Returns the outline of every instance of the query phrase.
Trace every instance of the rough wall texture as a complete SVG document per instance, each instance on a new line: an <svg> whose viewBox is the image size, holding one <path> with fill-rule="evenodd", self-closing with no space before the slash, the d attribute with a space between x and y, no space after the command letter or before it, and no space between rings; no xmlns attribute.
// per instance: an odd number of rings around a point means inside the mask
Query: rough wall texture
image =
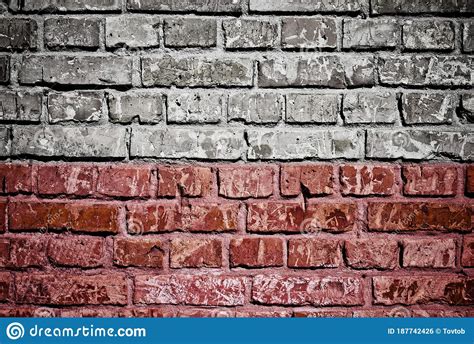
<svg viewBox="0 0 474 344"><path fill-rule="evenodd" d="M474 316L474 237L472 233L474 213L474 76L474 8L469 0L11 0L0 4L0 209L0 316Z"/></svg>

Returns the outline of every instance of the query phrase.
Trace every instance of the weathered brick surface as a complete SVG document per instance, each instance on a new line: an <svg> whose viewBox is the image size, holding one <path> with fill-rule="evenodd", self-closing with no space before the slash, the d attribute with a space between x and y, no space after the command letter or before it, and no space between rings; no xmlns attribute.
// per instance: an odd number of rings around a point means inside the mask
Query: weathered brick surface
<svg viewBox="0 0 474 344"><path fill-rule="evenodd" d="M74 48L95 49L99 48L100 40L100 21L96 19L86 18L82 19L74 18L48 18L44 24L44 33L45 45L49 48L55 49L60 48Z"/></svg>
<svg viewBox="0 0 474 344"><path fill-rule="evenodd" d="M399 251L398 244L395 240L385 239L358 239L356 240L349 240L345 242L345 249L347 264L351 267L357 269L395 269L398 265Z"/></svg>
<svg viewBox="0 0 474 344"><path fill-rule="evenodd" d="M432 166L426 165L418 166L412 165L414 166L406 166L403 170L403 176L406 181L404 187L404 193L407 195L434 196L452 196L456 195L458 187L458 172L455 167L445 166Z"/></svg>
<svg viewBox="0 0 474 344"><path fill-rule="evenodd" d="M216 46L217 38L217 22L213 19L175 19L173 20L165 20L164 22L165 46L178 48L183 47L212 47Z"/></svg>
<svg viewBox="0 0 474 344"><path fill-rule="evenodd" d="M341 99L338 95L308 94L300 94L294 93L286 96L286 122L291 123L321 123L336 124L339 115Z"/></svg>
<svg viewBox="0 0 474 344"><path fill-rule="evenodd" d="M75 122L98 122L105 114L105 107L103 103L103 94L99 92L93 92L85 91L83 92L57 93L50 93L48 96L48 107L49 119L51 123L74 121Z"/></svg>
<svg viewBox="0 0 474 344"><path fill-rule="evenodd" d="M402 96L402 113L405 123L410 124L450 124L453 120L457 105L457 100L454 95L446 95L438 93L427 94L419 93L409 93Z"/></svg>
<svg viewBox="0 0 474 344"><path fill-rule="evenodd" d="M400 35L399 30L399 26L396 20L390 19L362 20L364 19L349 19L344 21L344 30L343 47L346 48L360 49L383 48L392 48L399 44Z"/></svg>
<svg viewBox="0 0 474 344"><path fill-rule="evenodd" d="M196 1L192 0L127 0L127 8L133 11L168 12L194 12L198 13L215 12L241 12L241 0L212 0L208 1L200 0Z"/></svg>
<svg viewBox="0 0 474 344"><path fill-rule="evenodd" d="M396 95L392 93L384 92L386 93L351 93L344 96L343 103L343 113L345 124L357 124L384 123L391 124L396 122L399 117L398 105Z"/></svg>
<svg viewBox="0 0 474 344"><path fill-rule="evenodd" d="M29 85L42 84L81 85L115 86L131 85L131 75L132 61L129 57L107 56L78 56L52 55L40 56L30 55L23 58L19 73L19 80L21 84Z"/></svg>
<svg viewBox="0 0 474 344"><path fill-rule="evenodd" d="M307 238L305 239L292 239L289 241L288 252L288 266L298 268L320 268L324 267L329 268L334 268L339 266L342 262L341 249L341 242L337 240L327 239L311 239Z"/></svg>
<svg viewBox="0 0 474 344"><path fill-rule="evenodd" d="M5 0L0 2L0 153L0 308L0 316L117 317L374 317L405 316L472 317L474 157L473 28L471 0Z"/></svg>
<svg viewBox="0 0 474 344"><path fill-rule="evenodd" d="M227 20L223 22L223 26L225 38L225 46L229 49L256 49L272 48L277 44L278 34L278 27L275 22L264 20L245 20L240 19L236 20Z"/></svg>
<svg viewBox="0 0 474 344"><path fill-rule="evenodd" d="M218 123L224 120L226 116L224 106L224 95L220 94L196 92L197 93L172 93L168 95L168 110L167 119L169 123L177 123L184 124L189 123L193 124L200 123Z"/></svg>
<svg viewBox="0 0 474 344"><path fill-rule="evenodd" d="M155 47L159 46L159 41L158 26L161 20L150 17L137 17L111 17L106 19L106 46L111 48L124 46L133 48L150 47Z"/></svg>
<svg viewBox="0 0 474 344"><path fill-rule="evenodd" d="M230 258L230 263L232 267L246 267L250 268L273 267L283 266L283 240L276 238L238 238L231 241L229 250Z"/></svg>
<svg viewBox="0 0 474 344"><path fill-rule="evenodd" d="M403 26L403 43L405 48L411 50L450 50L454 49L455 37L454 24L450 21L408 21Z"/></svg>
<svg viewBox="0 0 474 344"><path fill-rule="evenodd" d="M299 306L304 305L326 306L331 305L359 305L363 303L362 286L362 280L355 278L345 278L331 277L319 278L315 277L281 276L275 275L271 276L259 275L254 278L252 289L252 299L258 302L269 305L273 305L278 304Z"/></svg>
<svg viewBox="0 0 474 344"><path fill-rule="evenodd" d="M230 96L228 100L228 117L230 121L242 121L245 123L276 123L280 121L282 117L282 110L284 101L283 97L272 93L260 93L258 94L239 94Z"/></svg>
<svg viewBox="0 0 474 344"><path fill-rule="evenodd" d="M175 275L151 276L144 275L135 277L135 286L134 299L137 304L176 304L199 305L222 306L235 306L244 304L245 288L244 279L239 277L215 276L210 275L198 276Z"/></svg>
<svg viewBox="0 0 474 344"><path fill-rule="evenodd" d="M134 92L121 93L117 92L112 92L107 94L108 109L110 118L112 122L122 123L126 124L131 123L137 118L139 123L148 124L160 123L164 114L164 100L162 95L154 93Z"/></svg>
<svg viewBox="0 0 474 344"><path fill-rule="evenodd" d="M29 19L16 19L0 18L0 50L10 50L8 49L19 50L36 49L38 45L38 25L36 21Z"/></svg>
<svg viewBox="0 0 474 344"><path fill-rule="evenodd" d="M383 304L387 305L400 304L411 304L437 302L443 302L456 305L469 305L473 303L472 286L473 282L472 278L466 278L451 276L440 276L435 279L433 276L422 276L384 277L374 277L373 281L374 293L374 300L376 304Z"/></svg>
<svg viewBox="0 0 474 344"><path fill-rule="evenodd" d="M456 265L456 241L452 239L437 240L427 239L411 239L409 240L405 240L403 244L403 265L406 267L417 267L446 268L454 268Z"/></svg>
<svg viewBox="0 0 474 344"><path fill-rule="evenodd" d="M0 121L5 122L13 121L20 122L29 122L36 123L40 121L42 110L42 96L40 93L32 92L23 92L5 91L0 94Z"/></svg>
<svg viewBox="0 0 474 344"><path fill-rule="evenodd" d="M236 86L251 86L253 77L253 61L246 58L226 59L220 59L196 57L175 57L168 55L160 57L142 57L142 72L143 84L148 87L155 86L197 87Z"/></svg>
<svg viewBox="0 0 474 344"><path fill-rule="evenodd" d="M162 268L165 255L162 242L157 239L117 238L114 242L114 264L124 267L128 267L132 266L139 267Z"/></svg>
<svg viewBox="0 0 474 344"><path fill-rule="evenodd" d="M258 70L259 74L259 86L264 88L269 87L300 87L304 86L313 87L341 88L345 88L349 86L368 86L373 85L374 79L374 60L370 57L361 56L356 59L351 59L349 55L327 55L309 58L267 59L260 61Z"/></svg>
<svg viewBox="0 0 474 344"><path fill-rule="evenodd" d="M330 18L317 19L311 18L285 18L282 23L282 46L286 48L337 48L337 24L335 20Z"/></svg>
<svg viewBox="0 0 474 344"><path fill-rule="evenodd" d="M200 268L205 267L214 268L218 268L222 266L222 241L215 239L190 239L185 238L181 239L175 239L171 241L170 254L170 266L173 268Z"/></svg>

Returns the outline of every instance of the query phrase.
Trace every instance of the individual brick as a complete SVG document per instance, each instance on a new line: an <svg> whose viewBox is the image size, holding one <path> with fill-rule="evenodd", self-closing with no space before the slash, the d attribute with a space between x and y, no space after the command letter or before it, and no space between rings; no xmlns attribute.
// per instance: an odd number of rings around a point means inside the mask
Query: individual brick
<svg viewBox="0 0 474 344"><path fill-rule="evenodd" d="M286 95L286 122L291 123L319 123L336 124L339 117L341 98L339 95L327 94L308 94L295 93Z"/></svg>
<svg viewBox="0 0 474 344"><path fill-rule="evenodd" d="M212 184L212 170L207 167L203 167L189 166L185 167L165 166L160 166L158 169L158 197L174 197L180 193L182 196L191 197L205 197L209 195Z"/></svg>
<svg viewBox="0 0 474 344"><path fill-rule="evenodd" d="M406 124L451 124L458 105L458 97L450 94L434 93L410 93L402 95L402 112L403 118Z"/></svg>
<svg viewBox="0 0 474 344"><path fill-rule="evenodd" d="M434 268L456 268L456 241L452 239L446 239L438 238L436 239L407 239L403 241L403 266L406 267Z"/></svg>
<svg viewBox="0 0 474 344"><path fill-rule="evenodd" d="M472 22L468 22L463 25L463 51L466 52L474 52L474 23Z"/></svg>
<svg viewBox="0 0 474 344"><path fill-rule="evenodd" d="M37 179L38 192L42 195L59 195L63 194L67 195L84 196L91 195L94 191L94 180L95 166L79 165L63 164L65 165L42 165L38 166Z"/></svg>
<svg viewBox="0 0 474 344"><path fill-rule="evenodd" d="M43 267L47 264L46 253L46 242L40 238L37 237L23 238L14 237L9 240L9 266L16 268L23 268L34 267L39 268Z"/></svg>
<svg viewBox="0 0 474 344"><path fill-rule="evenodd" d="M243 131L235 129L231 130L219 129L174 129L176 128L164 129L134 128L132 132L130 153L131 157L154 157L178 159L178 158L201 159L209 159L236 160L240 158L243 153L245 146Z"/></svg>
<svg viewBox="0 0 474 344"><path fill-rule="evenodd" d="M103 93L92 91L57 93L50 93L48 96L48 110L50 123L67 122L96 122L105 116L106 112L104 104L104 98Z"/></svg>
<svg viewBox="0 0 474 344"><path fill-rule="evenodd" d="M397 172L392 166L372 165L344 165L340 167L341 194L346 195L366 196L373 195L391 195L395 193L396 187Z"/></svg>
<svg viewBox="0 0 474 344"><path fill-rule="evenodd" d="M468 165L467 168L466 189L466 193L470 194L474 194L474 165Z"/></svg>
<svg viewBox="0 0 474 344"><path fill-rule="evenodd" d="M276 233L280 232L289 233L306 233L312 231L319 231L340 232L351 231L354 227L356 215L356 208L354 204L350 203L326 203L310 204L304 210L301 204L293 202L277 201L269 202L256 202L248 204L247 225L247 231L257 233Z"/></svg>
<svg viewBox="0 0 474 344"><path fill-rule="evenodd" d="M10 79L10 56L0 56L0 84L5 84L9 83Z"/></svg>
<svg viewBox="0 0 474 344"><path fill-rule="evenodd" d="M468 132L443 131L423 130L404 130L400 131L388 130L374 130L367 130L366 157L373 158L393 159L400 158L417 160L428 159L433 159L445 157L456 158L464 160L469 160L473 158L474 154L472 147L474 136Z"/></svg>
<svg viewBox="0 0 474 344"><path fill-rule="evenodd" d="M465 236L463 240L463 244L461 261L461 265L464 267L474 267L474 237L470 236Z"/></svg>
<svg viewBox="0 0 474 344"><path fill-rule="evenodd" d="M100 24L100 20L93 18L70 18L57 17L53 18L47 18L44 23L44 32L45 44L49 49L66 48L74 48L95 49L99 48Z"/></svg>
<svg viewBox="0 0 474 344"><path fill-rule="evenodd" d="M470 73L473 62L473 57L469 56L435 56L431 57L425 56L399 56L393 55L391 56L380 56L378 65L380 81L383 85L418 86L467 86L472 85L473 81Z"/></svg>
<svg viewBox="0 0 474 344"><path fill-rule="evenodd" d="M151 183L153 173L151 167L138 165L134 166L128 166L112 165L114 166L100 167L99 170L97 185L97 192L103 195L114 197L151 197L152 195Z"/></svg>
<svg viewBox="0 0 474 344"><path fill-rule="evenodd" d="M294 268L335 268L341 265L342 261L341 248L341 242L338 240L314 238L305 238L301 239L290 239L288 249L288 266Z"/></svg>
<svg viewBox="0 0 474 344"><path fill-rule="evenodd" d="M136 235L140 235L148 233L156 233L174 231L182 228L182 215L178 204L170 203L145 203L141 204L127 205L127 229L129 234Z"/></svg>
<svg viewBox="0 0 474 344"><path fill-rule="evenodd" d="M9 156L11 151L11 130L8 128L0 128L0 142L3 144L0 144L0 156Z"/></svg>
<svg viewBox="0 0 474 344"><path fill-rule="evenodd" d="M246 288L242 277L233 277L209 275L164 275L160 276L152 275L140 275L135 277L134 303L139 304L180 304L193 305L216 306L235 306L244 304Z"/></svg>
<svg viewBox="0 0 474 344"><path fill-rule="evenodd" d="M282 47L291 49L298 48L314 49L319 48L331 48L333 49L337 47L337 27L336 20L329 18L313 18L291 17L282 19Z"/></svg>
<svg viewBox="0 0 474 344"><path fill-rule="evenodd" d="M455 46L455 35L453 22L445 20L443 21L430 21L418 20L414 21L410 20L403 24L403 44L406 50L452 50Z"/></svg>
<svg viewBox="0 0 474 344"><path fill-rule="evenodd" d="M404 188L404 195L421 196L455 196L458 188L458 174L456 166L434 165L411 165L403 167L403 177L405 181Z"/></svg>
<svg viewBox="0 0 474 344"><path fill-rule="evenodd" d="M269 311L261 310L263 311L245 310L237 310L235 316L238 318L287 318L292 317L293 313L292 311L284 310Z"/></svg>
<svg viewBox="0 0 474 344"><path fill-rule="evenodd" d="M217 23L215 19L201 19L187 18L183 19L179 18L177 19L166 19L164 22L164 38L165 46L178 48L195 47L199 47L203 48L210 47L215 47L217 42Z"/></svg>
<svg viewBox="0 0 474 344"><path fill-rule="evenodd" d="M293 313L293 317L296 318L345 318L352 317L353 312L351 311L353 310L337 310L327 309L324 309L320 310L295 310Z"/></svg>
<svg viewBox="0 0 474 344"><path fill-rule="evenodd" d="M0 191L1 194L30 193L33 191L32 170L32 166L24 164L0 164L0 180L1 184Z"/></svg>
<svg viewBox="0 0 474 344"><path fill-rule="evenodd" d="M257 93L255 94L247 93L229 95L228 106L228 117L229 121L242 121L245 123L276 123L282 119L282 108L284 105L284 98L280 95L272 93Z"/></svg>
<svg viewBox="0 0 474 344"><path fill-rule="evenodd" d="M4 302L9 300L12 292L13 292L13 280L12 275L8 272L0 272L0 302Z"/></svg>
<svg viewBox="0 0 474 344"><path fill-rule="evenodd" d="M349 267L356 269L393 269L398 267L399 252L398 241L387 239L378 239L372 238L370 239L356 239L346 240L345 245L346 260Z"/></svg>
<svg viewBox="0 0 474 344"><path fill-rule="evenodd" d="M38 46L38 25L36 21L31 19L17 18L0 18L0 50L35 50Z"/></svg>
<svg viewBox="0 0 474 344"><path fill-rule="evenodd" d="M466 93L461 95L461 105L459 113L461 120L466 121L469 123L474 123L474 94L473 94Z"/></svg>
<svg viewBox="0 0 474 344"><path fill-rule="evenodd" d="M116 17L106 17L106 47L111 48L125 47L132 48L150 48L159 46L159 34L158 27L161 19L152 17L132 16L118 16Z"/></svg>
<svg viewBox="0 0 474 344"><path fill-rule="evenodd" d="M304 1L282 0L277 0L270 2L263 0L250 0L250 10L256 12L315 12L325 13L330 12L360 12L365 2L360 0L354 0L342 2L334 1L325 1L323 2L315 0Z"/></svg>
<svg viewBox="0 0 474 344"><path fill-rule="evenodd" d="M161 86L192 87L209 87L252 86L253 82L253 61L246 58L227 58L221 59L192 56L188 57L174 57L169 55L165 55L160 57L142 57L142 73L143 83L144 87Z"/></svg>
<svg viewBox="0 0 474 344"><path fill-rule="evenodd" d="M261 268L266 267L276 267L283 266L284 262L283 257L283 247L284 243L282 239L276 238L255 238L236 238L231 240L229 251L231 267Z"/></svg>
<svg viewBox="0 0 474 344"><path fill-rule="evenodd" d="M114 264L123 267L139 267L158 268L162 268L165 255L163 244L160 240L143 238L116 238L114 241Z"/></svg>
<svg viewBox="0 0 474 344"><path fill-rule="evenodd" d="M400 38L400 28L397 20L391 19L344 19L344 25L343 40L342 42L343 48L364 49L394 48L399 44Z"/></svg>
<svg viewBox="0 0 474 344"><path fill-rule="evenodd" d="M197 92L193 93L186 93L180 92L178 93L172 93L167 96L168 100L167 118L169 123L176 123L183 124L188 123L192 124L201 123L219 123L226 117L224 103L224 95L221 94Z"/></svg>
<svg viewBox="0 0 474 344"><path fill-rule="evenodd" d="M278 27L276 23L269 20L264 20L260 19L256 20L252 19L229 19L223 21L223 25L225 44L226 49L272 49L277 45L278 35Z"/></svg>
<svg viewBox="0 0 474 344"><path fill-rule="evenodd" d="M363 283L359 278L343 277L309 277L269 275L258 275L253 278L252 289L252 300L261 304L272 305L300 306L305 305L324 306L337 305L346 306L363 304Z"/></svg>
<svg viewBox="0 0 474 344"><path fill-rule="evenodd" d="M219 167L218 171L219 185L219 195L229 198L263 198L271 196L273 193L273 185L274 171L271 167L259 166L255 167L251 166L233 166L231 167Z"/></svg>
<svg viewBox="0 0 474 344"><path fill-rule="evenodd" d="M101 233L117 233L119 229L119 221L118 219L119 207L115 205L92 203L69 203L47 202L42 203L37 201L16 201L9 204L8 217L9 227L11 231L31 231L68 229L74 232Z"/></svg>
<svg viewBox="0 0 474 344"><path fill-rule="evenodd" d="M324 195L328 195L333 193L333 167L330 165L292 165L288 164L281 167L280 183L281 193L284 196L297 196L304 191L311 196Z"/></svg>
<svg viewBox="0 0 474 344"><path fill-rule="evenodd" d="M10 2L10 7L13 11L30 12L45 12L49 13L58 12L64 13L65 12L103 12L120 11L121 7L121 4L119 0L96 0L92 3L88 0L44 0L40 1L34 0L30 0L20 1L14 0Z"/></svg>
<svg viewBox="0 0 474 344"><path fill-rule="evenodd" d="M170 254L170 268L218 268L222 266L222 241L218 239L199 239L181 238L171 239Z"/></svg>
<svg viewBox="0 0 474 344"><path fill-rule="evenodd" d="M53 157L91 157L104 158L108 157L123 158L127 155L126 139L127 129L119 127L74 127L52 126L48 127L32 126L26 127L15 127L13 133L12 155L29 155Z"/></svg>
<svg viewBox="0 0 474 344"><path fill-rule="evenodd" d="M345 88L349 86L370 86L374 84L374 61L372 57L360 56L354 57L350 55L324 55L309 58L293 57L273 59L265 59L259 62L258 71L259 75L258 82L259 86L264 88L273 87L299 87L304 86L338 88Z"/></svg>
<svg viewBox="0 0 474 344"><path fill-rule="evenodd" d="M182 209L182 226L184 230L191 232L227 232L234 231L238 228L239 207L239 203L223 203L219 204L217 203L201 204L197 203L195 204L190 204Z"/></svg>
<svg viewBox="0 0 474 344"><path fill-rule="evenodd" d="M387 92L383 93L376 93L360 92L358 93L349 93L344 95L343 104L343 116L345 124L359 124L382 123L392 124L396 122L399 117L398 102L397 97L395 94Z"/></svg>
<svg viewBox="0 0 474 344"><path fill-rule="evenodd" d="M311 130L311 132L300 130L277 130L279 129L267 130L262 129L260 130L248 130L247 134L249 146L248 153L249 160L273 160L271 159L285 160L311 158L330 159L341 158L354 159L363 157L363 141L364 133L360 131L338 130Z"/></svg>
<svg viewBox="0 0 474 344"><path fill-rule="evenodd" d="M42 97L41 93L8 91L4 90L0 95L0 121L4 121L27 122L36 123L40 121L42 110Z"/></svg>
<svg viewBox="0 0 474 344"><path fill-rule="evenodd" d="M183 12L200 13L241 13L241 0L162 0L127 0L127 8L132 11L155 12L174 12L179 13Z"/></svg>
<svg viewBox="0 0 474 344"><path fill-rule="evenodd" d="M55 265L71 267L93 268L102 266L102 262L104 255L104 243L102 238L82 237L69 237L71 238L64 239L54 238L50 239L47 248L47 253L48 257Z"/></svg>
<svg viewBox="0 0 474 344"><path fill-rule="evenodd" d="M368 204L368 226L371 230L378 231L414 231L418 230L431 231L435 230L440 231L468 231L472 230L472 225L471 221L472 211L468 204L456 203L414 202L389 202L377 203L373 202Z"/></svg>
<svg viewBox="0 0 474 344"><path fill-rule="evenodd" d="M419 14L426 13L437 14L435 13L444 14L451 14L466 13L473 12L469 5L469 0L444 0L436 2L421 0L413 0L409 2L402 0L372 0L372 13L377 14Z"/></svg>
<svg viewBox="0 0 474 344"><path fill-rule="evenodd" d="M23 304L60 305L64 306L81 305L126 305L128 289L126 277L122 275L82 275L64 274L60 275L23 273L25 274L16 274L16 303ZM65 290L73 291L65 294Z"/></svg>
<svg viewBox="0 0 474 344"><path fill-rule="evenodd" d="M373 278L374 302L376 304L390 305L399 304L409 305L414 304L425 304L435 302L440 302L452 305L469 305L473 303L472 286L473 281L472 278L465 278L454 275L440 275L436 276L430 275L418 275L416 276L399 276L395 277L387 276Z"/></svg>
<svg viewBox="0 0 474 344"><path fill-rule="evenodd" d="M131 57L110 56L88 56L50 55L32 55L23 57L19 72L19 82L26 85L45 84L74 85L121 86L130 86L132 82L132 61Z"/></svg>
<svg viewBox="0 0 474 344"><path fill-rule="evenodd" d="M127 124L132 123L136 118L140 124L154 124L159 123L164 115L164 111L165 101L162 95L154 93L136 92L118 93L120 92L111 92L107 94L107 97L109 116L112 122Z"/></svg>

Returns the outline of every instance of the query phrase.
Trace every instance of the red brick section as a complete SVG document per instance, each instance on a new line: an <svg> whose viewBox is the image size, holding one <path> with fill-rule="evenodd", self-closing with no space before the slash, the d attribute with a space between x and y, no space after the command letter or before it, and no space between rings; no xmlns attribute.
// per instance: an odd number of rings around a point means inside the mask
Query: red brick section
<svg viewBox="0 0 474 344"><path fill-rule="evenodd" d="M299 317L474 316L474 238L473 234L474 202L474 170L472 165L454 164L297 164L213 164L191 165L76 163L0 163L2 182L0 204L0 316L184 317Z"/></svg>

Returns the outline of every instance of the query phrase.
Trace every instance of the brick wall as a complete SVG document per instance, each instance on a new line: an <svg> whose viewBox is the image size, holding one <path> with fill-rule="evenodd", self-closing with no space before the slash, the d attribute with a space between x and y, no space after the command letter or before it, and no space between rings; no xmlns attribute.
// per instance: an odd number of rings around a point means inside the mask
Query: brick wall
<svg viewBox="0 0 474 344"><path fill-rule="evenodd" d="M344 316L474 316L474 251L473 220L474 174L473 9L468 0L325 0L13 0L0 2L0 316Z"/></svg>

